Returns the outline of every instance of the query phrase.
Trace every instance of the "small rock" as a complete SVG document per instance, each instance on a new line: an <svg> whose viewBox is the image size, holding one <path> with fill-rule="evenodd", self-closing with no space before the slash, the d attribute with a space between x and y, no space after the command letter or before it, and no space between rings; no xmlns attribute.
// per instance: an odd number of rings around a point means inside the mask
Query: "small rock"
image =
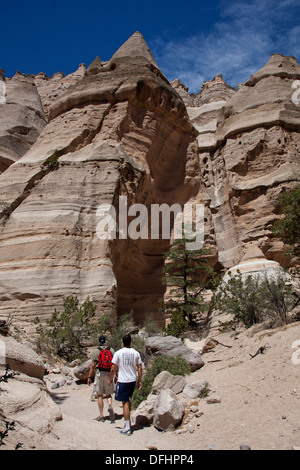
<svg viewBox="0 0 300 470"><path fill-rule="evenodd" d="M64 378L59 381L55 382L51 388L51 389L55 389L63 386L63 384L64 386L66 382L66 378Z"/></svg>
<svg viewBox="0 0 300 470"><path fill-rule="evenodd" d="M197 413L198 409L199 408L194 405L193 405L191 406L190 407L190 412L195 413Z"/></svg>
<svg viewBox="0 0 300 470"><path fill-rule="evenodd" d="M67 376L71 374L71 369L68 367L63 367L61 371L62 375Z"/></svg>
<svg viewBox="0 0 300 470"><path fill-rule="evenodd" d="M175 431L174 434L177 435L183 434L187 432L187 428L183 427L185 428L181 428Z"/></svg>
<svg viewBox="0 0 300 470"><path fill-rule="evenodd" d="M183 394L191 398L198 398L205 389L206 387L206 382L204 381L199 381L189 384L186 385L183 390Z"/></svg>
<svg viewBox="0 0 300 470"><path fill-rule="evenodd" d="M82 361L80 359L76 359L70 363L70 367L72 368L77 366L81 364Z"/></svg>
<svg viewBox="0 0 300 470"><path fill-rule="evenodd" d="M251 447L247 445L240 445L240 450L251 450Z"/></svg>
<svg viewBox="0 0 300 470"><path fill-rule="evenodd" d="M207 404L212 404L221 403L221 398L220 398L214 397L216 398L208 398L206 401Z"/></svg>

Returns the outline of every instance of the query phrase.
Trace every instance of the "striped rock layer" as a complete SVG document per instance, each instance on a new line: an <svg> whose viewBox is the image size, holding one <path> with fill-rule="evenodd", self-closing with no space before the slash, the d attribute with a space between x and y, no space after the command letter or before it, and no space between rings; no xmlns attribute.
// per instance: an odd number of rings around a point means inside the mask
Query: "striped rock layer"
<svg viewBox="0 0 300 470"><path fill-rule="evenodd" d="M159 306L164 293L162 282L163 253L168 250L170 240L149 238L100 240L97 235L100 204L110 204L118 213L120 196L126 196L128 206L139 203L150 209L152 204L205 204L205 244L210 250L208 261L215 269L224 271L238 264L251 244L259 247L265 259L288 265L282 242L271 235L272 223L280 216L277 198L282 191L296 187L299 174L300 106L293 98L295 82L300 79L300 67L295 58L272 55L268 63L236 90L226 84L220 75L203 84L200 94L192 95L177 79L170 84L160 70L141 34L136 31L107 63L97 58L87 69L82 63L77 72L66 77L58 74L50 78L40 74L32 78L20 76L6 81L11 97L20 84L27 99L15 97L5 104L0 104L0 217L0 318L11 314L21 325L32 326L34 317L47 318L55 307L60 309L64 296L77 295L82 302L88 296L96 303L98 315L108 311L115 315L133 311L136 321L140 323L151 314L163 323ZM25 137L24 122L30 114L31 123ZM5 125L1 115L5 112L10 116ZM18 139L23 128L23 138Z"/></svg>

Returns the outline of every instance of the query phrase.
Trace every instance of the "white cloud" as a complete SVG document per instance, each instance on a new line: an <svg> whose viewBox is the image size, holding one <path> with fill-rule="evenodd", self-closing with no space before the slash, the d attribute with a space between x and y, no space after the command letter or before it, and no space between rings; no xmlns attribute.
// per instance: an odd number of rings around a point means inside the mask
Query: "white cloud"
<svg viewBox="0 0 300 470"><path fill-rule="evenodd" d="M249 1L239 0L234 0L230 2L224 0L221 4L221 20L213 24L211 30L208 34L199 33L199 35L188 37L183 40L174 40L166 42L161 38L157 38L150 43L150 47L156 58L158 65L169 80L179 78L193 92L199 92L203 81L209 80L218 74L222 74L225 80L233 86L245 81L254 73L265 65L272 53L278 53L300 57L300 26L296 23L300 13L299 0L253 0Z"/></svg>

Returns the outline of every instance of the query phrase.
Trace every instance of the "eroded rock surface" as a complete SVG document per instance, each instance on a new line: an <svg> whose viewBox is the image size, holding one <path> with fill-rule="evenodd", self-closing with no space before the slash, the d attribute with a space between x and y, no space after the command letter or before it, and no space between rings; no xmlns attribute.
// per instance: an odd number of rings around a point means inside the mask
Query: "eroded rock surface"
<svg viewBox="0 0 300 470"><path fill-rule="evenodd" d="M98 239L96 231L98 222L97 209L100 204L112 204L118 209L119 195L127 196L128 204L141 203L148 207L153 203L184 203L197 193L199 185L198 157L195 143L196 131L190 122L183 102L158 69L140 33L135 33L97 73L87 74L53 102L49 109L49 121L36 142L22 159L10 167L0 181L0 200L3 201L0 256L1 263L0 278L1 314L5 315L12 310L19 321L32 322L34 316L45 317L56 307L60 307L62 298L67 295L76 295L82 300L89 296L97 303L99 314L106 310L115 312L117 302L119 314L133 309L137 320L152 312L158 314L158 304L163 292L161 282L162 254L168 247L168 240L129 239L109 241Z"/></svg>
<svg viewBox="0 0 300 470"><path fill-rule="evenodd" d="M160 70L141 34L136 31L106 63L97 58L87 67L82 63L76 72L65 77L59 73L50 78L41 73L32 78L18 74L12 79L7 79L7 101L0 105L0 114L9 112L9 119L2 122L0 141L0 157L3 173L0 177L0 314L3 318L12 313L20 324L33 327L33 317L47 318L55 307L60 308L64 296L77 295L82 302L88 295L97 305L99 315L108 310L112 315L127 313L132 310L138 324L150 314L161 321L160 301L164 294L162 282L163 253L168 250L169 240L160 238L153 240L150 234L134 239L118 234L113 240L100 240L97 234L99 215L98 207L103 204L111 205L118 216L120 196L127 197L127 207L141 203L149 210L152 204L196 203L205 205L205 242L211 253L207 257L210 265L221 272L239 264L250 244L255 243L267 259L288 266L282 242L271 234L272 223L281 215L276 198L282 191L296 187L299 174L300 117L299 104L292 100L295 80L300 79L300 67L294 58L273 54L268 63L236 90L226 84L220 75L203 84L200 94L190 95L187 88L178 80L169 83ZM29 120L30 124L26 127L23 120Z"/></svg>
<svg viewBox="0 0 300 470"><path fill-rule="evenodd" d="M11 79L0 77L0 81L4 84L2 98L0 102L0 173L6 170L10 165L18 160L30 149L37 139L47 122L39 94L32 77L27 77L18 73Z"/></svg>

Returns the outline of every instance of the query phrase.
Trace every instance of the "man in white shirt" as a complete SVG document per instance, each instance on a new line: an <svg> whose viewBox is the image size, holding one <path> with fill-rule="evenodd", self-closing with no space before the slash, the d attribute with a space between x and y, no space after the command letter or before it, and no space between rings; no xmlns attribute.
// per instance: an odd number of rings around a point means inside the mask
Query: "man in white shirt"
<svg viewBox="0 0 300 470"><path fill-rule="evenodd" d="M122 434L131 435L130 420L130 412L131 408L130 401L136 386L139 391L142 385L142 362L141 357L138 351L131 347L131 336L128 334L123 337L123 343L124 347L116 352L115 353L112 360L112 367L110 373L109 386L112 382L115 375L117 380L115 399L122 402L123 406L123 412L125 424L124 429L120 431ZM137 376L136 375L138 371L138 381L136 385Z"/></svg>

